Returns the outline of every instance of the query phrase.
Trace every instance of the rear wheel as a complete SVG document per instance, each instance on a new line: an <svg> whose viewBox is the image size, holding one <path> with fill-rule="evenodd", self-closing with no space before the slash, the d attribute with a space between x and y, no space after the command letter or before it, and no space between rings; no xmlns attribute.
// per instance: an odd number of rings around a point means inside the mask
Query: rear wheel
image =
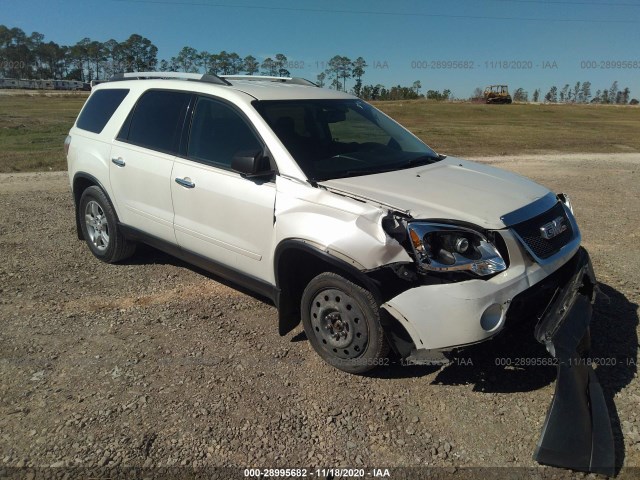
<svg viewBox="0 0 640 480"><path fill-rule="evenodd" d="M380 323L378 304L370 292L335 273L325 272L311 280L303 293L301 305L302 319L305 332L314 349L329 364L341 370L351 373L364 373L378 366L389 364L387 357L389 349Z"/></svg>
<svg viewBox="0 0 640 480"><path fill-rule="evenodd" d="M113 263L129 257L135 252L135 244L128 241L119 229L116 214L110 202L102 190L96 186L91 186L83 192L79 204L78 213L84 237L92 253L99 259L108 263Z"/></svg>

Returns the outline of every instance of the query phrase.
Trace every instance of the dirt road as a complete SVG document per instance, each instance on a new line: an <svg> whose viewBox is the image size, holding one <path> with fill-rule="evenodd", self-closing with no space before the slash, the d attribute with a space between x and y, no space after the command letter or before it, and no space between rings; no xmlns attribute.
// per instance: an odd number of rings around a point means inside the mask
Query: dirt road
<svg viewBox="0 0 640 480"><path fill-rule="evenodd" d="M440 467L536 467L531 458L553 393L555 374L554 367L504 367L495 359L546 355L537 345L523 347L501 337L459 354L458 361L444 368L390 366L365 377L350 376L325 365L312 350L300 328L287 337L278 337L276 309L240 292L191 267L150 248L141 248L133 260L121 265L102 265L76 237L66 173L0 175L0 467L130 466L353 467L435 466ZM610 359L596 368L610 406L621 478L634 478L640 466L640 383L637 377L640 281L640 154L620 155L567 155L486 159L482 160L533 178L555 190L569 192L603 292L595 307L593 326L593 357Z"/></svg>

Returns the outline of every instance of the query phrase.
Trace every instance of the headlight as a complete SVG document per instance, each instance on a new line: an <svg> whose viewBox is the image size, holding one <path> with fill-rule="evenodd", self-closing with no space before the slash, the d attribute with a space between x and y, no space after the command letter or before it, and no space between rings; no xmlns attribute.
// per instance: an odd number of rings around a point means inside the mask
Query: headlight
<svg viewBox="0 0 640 480"><path fill-rule="evenodd" d="M417 222L412 222L407 227L415 256L420 270L442 272L468 272L483 276L490 275L505 270L507 266L504 260L494 245L489 242L484 236L473 230L452 225Z"/></svg>

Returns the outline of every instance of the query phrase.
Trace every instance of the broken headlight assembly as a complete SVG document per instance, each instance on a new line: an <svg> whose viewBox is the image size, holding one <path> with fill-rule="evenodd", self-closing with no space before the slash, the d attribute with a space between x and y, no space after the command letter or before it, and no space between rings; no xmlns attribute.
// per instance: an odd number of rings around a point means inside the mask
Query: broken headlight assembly
<svg viewBox="0 0 640 480"><path fill-rule="evenodd" d="M411 222L407 227L410 240L417 263L418 269L424 273L431 272L461 272L473 274L480 276L487 276L503 271L507 268L507 264L494 244L482 234L468 228L452 225L422 222Z"/></svg>
<svg viewBox="0 0 640 480"><path fill-rule="evenodd" d="M558 192L557 197L569 210L573 215L574 213L573 206L570 198L568 194L564 193L559 193Z"/></svg>

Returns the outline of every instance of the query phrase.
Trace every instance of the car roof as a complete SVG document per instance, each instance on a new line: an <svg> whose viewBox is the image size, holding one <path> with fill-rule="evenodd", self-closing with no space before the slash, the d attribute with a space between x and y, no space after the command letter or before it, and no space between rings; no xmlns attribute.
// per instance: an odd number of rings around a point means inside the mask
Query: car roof
<svg viewBox="0 0 640 480"><path fill-rule="evenodd" d="M312 82L301 78L235 75L223 76L195 74L176 72L135 72L113 76L110 81L102 83L95 88L120 88L124 86L134 86L140 87L167 88L204 93L214 94L224 90L233 90L244 93L258 100L294 100L317 99L354 99L355 97L344 92L320 88Z"/></svg>
<svg viewBox="0 0 640 480"><path fill-rule="evenodd" d="M316 99L351 99L355 97L346 93L317 87L317 86L280 83L271 81L258 81L236 80L230 79L231 87L248 94L259 100L293 100Z"/></svg>

